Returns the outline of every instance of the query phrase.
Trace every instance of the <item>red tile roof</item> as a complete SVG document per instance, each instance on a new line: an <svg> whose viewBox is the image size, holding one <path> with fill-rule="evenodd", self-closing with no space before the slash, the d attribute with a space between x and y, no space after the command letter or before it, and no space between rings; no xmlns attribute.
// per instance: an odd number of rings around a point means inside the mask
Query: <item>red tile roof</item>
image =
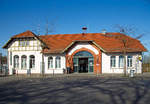
<svg viewBox="0 0 150 104"><path fill-rule="evenodd" d="M45 53L60 53L64 52L65 49L69 46L77 41L91 41L95 44L101 49L106 52L123 52L124 48L125 50L123 42L126 41L125 43L126 47L126 51L129 52L138 52L147 51L145 47L140 43L140 41L125 35L120 33L105 33L107 34L99 33L95 33L73 34L66 34L48 35L36 36L35 34L30 31L26 31L26 32L13 36L11 39L15 38L32 37L36 37L44 43L48 48L46 48L42 51ZM7 46L10 42L9 42L3 47L6 48Z"/></svg>
<svg viewBox="0 0 150 104"><path fill-rule="evenodd" d="M145 47L140 43L140 41L125 35L120 33L106 33L105 35L101 33L88 33L84 34L65 34L51 35L47 35L39 36L40 39L43 40L50 49L46 49L42 52L47 53L59 53L66 49L72 42L77 41L93 41L95 43L105 51L108 52L122 52L124 49L123 41L127 41L126 44L126 51L129 52L138 52L147 51Z"/></svg>
<svg viewBox="0 0 150 104"><path fill-rule="evenodd" d="M18 38L31 37L35 37L35 34L32 32L28 30L28 31L18 34L13 36L12 38Z"/></svg>

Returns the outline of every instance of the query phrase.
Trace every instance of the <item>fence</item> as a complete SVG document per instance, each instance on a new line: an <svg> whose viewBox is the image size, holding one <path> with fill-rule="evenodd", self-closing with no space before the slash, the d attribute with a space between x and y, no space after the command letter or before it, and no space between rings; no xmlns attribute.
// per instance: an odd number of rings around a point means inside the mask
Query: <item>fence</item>
<svg viewBox="0 0 150 104"><path fill-rule="evenodd" d="M150 72L150 63L143 63L142 66L142 71L145 72Z"/></svg>
<svg viewBox="0 0 150 104"><path fill-rule="evenodd" d="M0 75L7 75L8 73L8 67L5 65L1 66L0 67Z"/></svg>

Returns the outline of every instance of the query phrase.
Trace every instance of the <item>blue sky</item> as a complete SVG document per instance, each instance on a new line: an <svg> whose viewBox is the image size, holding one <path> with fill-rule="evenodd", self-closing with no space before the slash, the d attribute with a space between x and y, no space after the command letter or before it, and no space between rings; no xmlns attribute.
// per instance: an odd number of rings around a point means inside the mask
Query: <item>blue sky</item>
<svg viewBox="0 0 150 104"><path fill-rule="evenodd" d="M36 33L40 28L40 33L41 35L45 34L45 30L47 22L48 20L48 24L49 30L52 30L49 34L82 33L81 27L85 26L88 28L87 32L94 33L102 32L100 30L105 29L109 32L116 32L117 30L118 29L114 27L118 24L122 26L126 26L133 27L136 29L136 34L144 34L144 36L140 39L148 49L149 45L150 47L150 39L149 41L150 35L150 0L0 0L0 37L1 35L0 42L0 46L2 46L8 41L10 37L16 34L23 32L27 30L30 30ZM2 48L0 51L4 52L3 51Z"/></svg>

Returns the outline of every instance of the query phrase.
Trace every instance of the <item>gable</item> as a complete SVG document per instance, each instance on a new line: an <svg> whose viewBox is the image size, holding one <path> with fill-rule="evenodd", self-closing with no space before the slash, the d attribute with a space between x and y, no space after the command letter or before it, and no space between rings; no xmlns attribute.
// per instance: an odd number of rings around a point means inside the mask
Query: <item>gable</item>
<svg viewBox="0 0 150 104"><path fill-rule="evenodd" d="M83 48L86 49L93 51L93 54L94 52L97 56L99 53L99 52L96 48L92 46L92 43L86 42L78 42L76 43L71 47L70 48L68 51L68 55L73 55L71 54L75 52L75 51Z"/></svg>
<svg viewBox="0 0 150 104"><path fill-rule="evenodd" d="M47 47L45 43L41 40L40 40L38 36L36 36L33 32L29 31L28 31L21 33L13 36L3 47L4 48L9 48L11 46L15 46L13 45L15 41L15 45L19 44L20 41L31 41L31 45L32 45L32 41L30 40L36 40L40 43L42 47ZM18 41L19 41L19 42L18 43ZM35 44L36 44L36 43L35 42Z"/></svg>

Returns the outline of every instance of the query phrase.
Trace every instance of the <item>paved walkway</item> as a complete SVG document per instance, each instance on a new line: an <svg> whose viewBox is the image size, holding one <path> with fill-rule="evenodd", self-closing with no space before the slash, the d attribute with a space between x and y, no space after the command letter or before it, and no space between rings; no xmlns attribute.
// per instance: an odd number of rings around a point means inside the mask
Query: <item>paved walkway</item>
<svg viewBox="0 0 150 104"><path fill-rule="evenodd" d="M148 104L150 101L150 78L148 73L144 73L143 76L140 75L134 78L124 77L115 75L100 75L98 76L94 75L76 74L64 75L48 76L44 77L40 76L41 77L29 76L18 76L0 77L0 104Z"/></svg>
<svg viewBox="0 0 150 104"><path fill-rule="evenodd" d="M121 77L119 78L124 77L125 79L124 74L95 74L81 73L76 73L74 74L56 74L52 75L54 74L42 75L14 75L8 76L10 75L4 76L6 75L0 75L0 79L15 78L15 77L18 78L42 78L57 77L109 77L107 78L112 77ZM144 77L142 78L146 77L150 77L150 73L146 72L148 73L138 74L134 74L134 78L137 77ZM126 77L127 78L131 77L130 76L129 73Z"/></svg>

